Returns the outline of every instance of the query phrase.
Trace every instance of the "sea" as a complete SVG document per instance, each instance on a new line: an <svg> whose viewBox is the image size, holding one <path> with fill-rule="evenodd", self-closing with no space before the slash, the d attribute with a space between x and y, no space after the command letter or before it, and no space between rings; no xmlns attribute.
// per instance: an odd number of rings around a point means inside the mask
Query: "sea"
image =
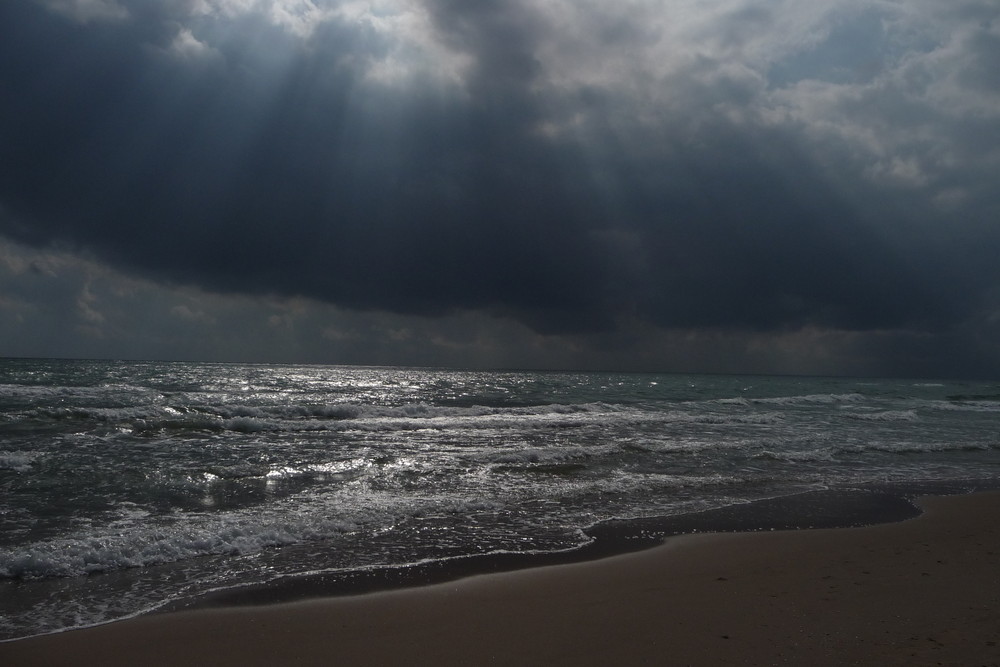
<svg viewBox="0 0 1000 667"><path fill-rule="evenodd" d="M188 603L208 595L311 577L390 571L487 555L572 553L594 541L593 527L613 521L685 516L828 490L948 485L959 490L996 486L1000 476L1000 382L903 379L584 372L478 371L420 368L25 359L0 359L0 640L89 626Z"/></svg>

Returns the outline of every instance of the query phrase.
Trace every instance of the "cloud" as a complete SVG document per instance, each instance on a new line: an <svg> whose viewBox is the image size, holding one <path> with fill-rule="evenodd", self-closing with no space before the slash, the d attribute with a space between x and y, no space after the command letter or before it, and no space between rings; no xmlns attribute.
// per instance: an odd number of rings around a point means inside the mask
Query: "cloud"
<svg viewBox="0 0 1000 667"><path fill-rule="evenodd" d="M622 339L630 328L781 338L800 332L907 332L942 337L984 320L997 288L1000 138L1000 15L994 3L870 2L624 2L546 0L541 2L189 0L158 3L120 2L7 3L0 11L0 76L11 85L0 103L0 140L10 158L0 165L0 234L41 249L58 242L143 279L236 296L294 298L378 317L463 318L513 322L538 336Z"/></svg>
<svg viewBox="0 0 1000 667"><path fill-rule="evenodd" d="M217 57L218 51L197 39L193 34L191 30L187 28L180 28L166 51L170 54L181 59L201 59Z"/></svg>
<svg viewBox="0 0 1000 667"><path fill-rule="evenodd" d="M341 309L329 304L302 298L222 294L137 278L114 271L99 261L62 250L39 251L7 241L0 245L0 337L7 355L45 357L122 358L446 366L472 368L514 367L776 373L993 377L1000 368L1000 356L995 343L1000 332L1000 300L996 300L981 321L943 335L901 330L852 331L809 326L777 332L695 328L663 328L633 317L610 332L541 334L512 319L471 311L436 317Z"/></svg>

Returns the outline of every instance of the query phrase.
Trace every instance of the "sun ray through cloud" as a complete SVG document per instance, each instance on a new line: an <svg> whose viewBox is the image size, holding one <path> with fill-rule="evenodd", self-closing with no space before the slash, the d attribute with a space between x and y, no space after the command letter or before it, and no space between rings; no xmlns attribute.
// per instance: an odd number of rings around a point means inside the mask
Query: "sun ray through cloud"
<svg viewBox="0 0 1000 667"><path fill-rule="evenodd" d="M35 0L3 5L0 54L11 94L3 96L0 135L8 158L0 168L0 235L31 247L72 249L125 275L237 297L266 295L388 317L418 317L447 329L451 316L512 323L598 359L603 339L627 346L615 359L649 359L645 340L742 339L748 365L761 337L816 339L815 330L879 340L888 331L940 340L943 360L955 350L952 340L987 320L998 278L995 267L997 199L993 175L1000 166L1000 94L991 75L999 54L997 9L989 3L795 2L633 0L613 6L594 1L464 3L445 0ZM976 336L980 356L998 359Z"/></svg>

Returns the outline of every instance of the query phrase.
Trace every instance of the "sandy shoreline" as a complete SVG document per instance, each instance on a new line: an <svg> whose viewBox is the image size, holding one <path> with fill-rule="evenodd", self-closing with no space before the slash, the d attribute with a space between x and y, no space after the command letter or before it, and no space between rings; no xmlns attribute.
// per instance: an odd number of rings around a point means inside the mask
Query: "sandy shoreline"
<svg viewBox="0 0 1000 667"><path fill-rule="evenodd" d="M1000 492L923 499L925 514L913 520L869 527L758 533L696 535L672 538L662 547L603 560L474 577L416 589L252 607L207 610L148 616L93 628L0 644L0 665L325 665L624 664L723 665L729 664L1000 665Z"/></svg>

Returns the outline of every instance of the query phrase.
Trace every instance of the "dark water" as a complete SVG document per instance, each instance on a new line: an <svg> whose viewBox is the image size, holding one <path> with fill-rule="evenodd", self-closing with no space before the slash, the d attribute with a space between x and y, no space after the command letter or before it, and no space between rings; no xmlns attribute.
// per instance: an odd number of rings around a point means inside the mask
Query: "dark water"
<svg viewBox="0 0 1000 667"><path fill-rule="evenodd" d="M311 572L351 571L477 554L553 552L577 547L591 540L582 530L606 519L673 516L820 489L870 485L998 479L1000 471L1000 383L854 379L587 373L475 372L424 369L0 359L0 637L16 637L121 618L209 591Z"/></svg>

